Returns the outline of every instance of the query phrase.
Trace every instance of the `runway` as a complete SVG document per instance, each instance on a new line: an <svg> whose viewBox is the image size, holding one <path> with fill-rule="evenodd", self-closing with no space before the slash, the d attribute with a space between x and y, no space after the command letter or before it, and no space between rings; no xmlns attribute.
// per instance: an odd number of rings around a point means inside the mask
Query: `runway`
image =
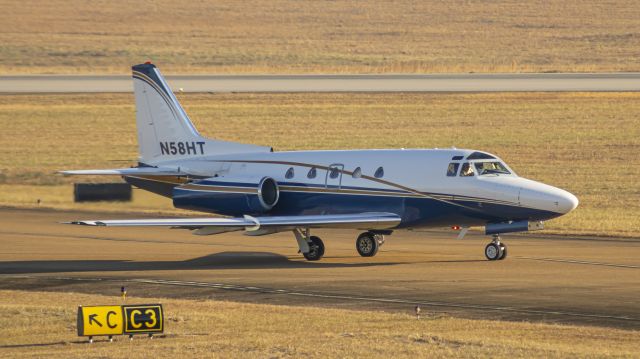
<svg viewBox="0 0 640 359"><path fill-rule="evenodd" d="M358 257L354 247L356 232L341 230L317 231L327 246L326 258L319 262L307 262L299 255L292 235L288 233L262 237L247 237L237 234L202 237L190 235L187 231L163 229L100 228L63 225L56 222L78 219L132 217L123 215L35 210L0 209L0 289L15 289L83 292L119 295L120 285L126 285L131 298L158 297L181 297L309 306L333 306L363 310L412 311L415 305L420 305L424 311L463 317L584 324L640 329L640 240L611 238L582 240L578 238L538 235L503 236L510 249L506 261L491 262L484 260L483 249L489 239L479 234L472 234L460 242L453 231L401 232L390 236L375 258Z"/></svg>
<svg viewBox="0 0 640 359"><path fill-rule="evenodd" d="M430 92L554 92L580 91L593 92L640 91L640 73L526 73L524 74L395 74L367 75L189 75L167 76L167 81L176 92L180 88L185 92ZM133 92L131 76L111 75L12 75L0 77L0 93L81 93L104 92Z"/></svg>

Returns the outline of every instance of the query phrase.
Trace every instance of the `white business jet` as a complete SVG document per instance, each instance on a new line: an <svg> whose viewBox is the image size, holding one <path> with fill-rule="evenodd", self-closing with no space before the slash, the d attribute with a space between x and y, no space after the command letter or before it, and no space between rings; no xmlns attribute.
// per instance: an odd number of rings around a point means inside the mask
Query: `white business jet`
<svg viewBox="0 0 640 359"><path fill-rule="evenodd" d="M578 199L567 191L520 177L497 156L482 151L457 149L296 151L275 153L272 148L204 138L200 135L179 103L156 66L146 63L133 66L133 73L139 153L138 166L124 169L63 171L65 175L118 175L134 186L172 199L175 207L227 216L166 219L88 220L69 222L73 224L96 226L164 226L191 230L195 235L210 235L243 230L247 235L258 236L292 230L302 256L311 261L322 259L325 252L324 242L310 231L320 228L346 228L364 230L356 239L356 249L361 256L369 257L376 255L386 236L397 230L450 226L460 230L459 238L463 237L470 226L484 226L486 234L494 237L484 250L488 260L500 260L506 257L507 249L499 234L542 229L542 222L568 213L577 207Z"/></svg>

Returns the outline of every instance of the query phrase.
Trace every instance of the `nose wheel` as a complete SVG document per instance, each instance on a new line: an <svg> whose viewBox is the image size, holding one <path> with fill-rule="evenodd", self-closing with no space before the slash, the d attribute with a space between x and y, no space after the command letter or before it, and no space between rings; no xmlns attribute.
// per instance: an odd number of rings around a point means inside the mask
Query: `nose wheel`
<svg viewBox="0 0 640 359"><path fill-rule="evenodd" d="M507 256L507 249L506 244L502 243L499 236L494 236L493 241L485 247L485 255L488 260L504 260Z"/></svg>

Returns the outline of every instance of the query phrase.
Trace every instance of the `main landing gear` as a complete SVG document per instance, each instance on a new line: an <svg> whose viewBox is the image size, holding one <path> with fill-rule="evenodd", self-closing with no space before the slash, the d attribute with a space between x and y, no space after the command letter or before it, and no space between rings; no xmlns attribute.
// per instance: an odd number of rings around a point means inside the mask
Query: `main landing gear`
<svg viewBox="0 0 640 359"><path fill-rule="evenodd" d="M315 236L309 236L309 244L310 250L306 253L302 253L306 260L312 261L316 261L322 258L325 252L325 248L323 242L319 237Z"/></svg>
<svg viewBox="0 0 640 359"><path fill-rule="evenodd" d="M356 248L359 254L363 257L372 257L376 255L380 247L384 244L385 240L384 236L382 234L378 234L371 232L364 232L357 237L356 244Z"/></svg>
<svg viewBox="0 0 640 359"><path fill-rule="evenodd" d="M315 261L320 260L323 256L325 251L325 247L323 242L319 237L310 235L310 231L308 228L304 229L297 228L293 230L296 239L298 243L299 249L305 258L310 261Z"/></svg>
<svg viewBox="0 0 640 359"><path fill-rule="evenodd" d="M501 239L498 235L494 235L492 242L488 244L485 248L485 255L488 260L504 260L507 256L507 248L505 244L501 243Z"/></svg>
<svg viewBox="0 0 640 359"><path fill-rule="evenodd" d="M321 259L325 252L325 247L323 242L319 237L310 235L310 230L308 229L295 228L293 231L299 247L299 251L303 254L304 258L310 261L316 261ZM356 244L356 248L359 254L363 257L372 257L376 255L379 249L385 242L384 234L371 232L364 232L357 237Z"/></svg>

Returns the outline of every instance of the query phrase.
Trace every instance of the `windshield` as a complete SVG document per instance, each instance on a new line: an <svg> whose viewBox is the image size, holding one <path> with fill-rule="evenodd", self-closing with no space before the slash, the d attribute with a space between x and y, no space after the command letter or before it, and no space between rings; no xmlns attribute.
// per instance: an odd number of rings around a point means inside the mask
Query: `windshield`
<svg viewBox="0 0 640 359"><path fill-rule="evenodd" d="M500 162L496 161L490 162L476 162L475 165L478 175L499 174L511 174L504 165Z"/></svg>

